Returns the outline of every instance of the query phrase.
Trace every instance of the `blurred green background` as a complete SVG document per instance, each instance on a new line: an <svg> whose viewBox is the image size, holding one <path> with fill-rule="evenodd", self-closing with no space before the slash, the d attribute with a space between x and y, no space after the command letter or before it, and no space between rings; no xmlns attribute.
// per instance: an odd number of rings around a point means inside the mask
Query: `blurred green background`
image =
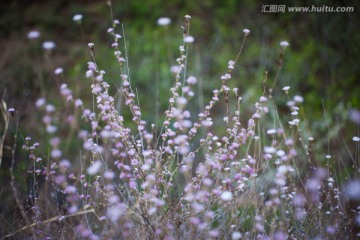
<svg viewBox="0 0 360 240"><path fill-rule="evenodd" d="M274 91L274 98L279 103L278 110L287 114L286 99L280 88L287 85L291 87L290 96L301 95L305 100L301 116L308 131L320 137L319 146L326 146L330 137L335 151L343 149L343 141L351 141L352 136L357 135L359 125L349 120L349 110L360 109L359 59L360 55L360 1L285 1L281 2L224 0L182 1L144 0L111 1L114 19L119 19L124 29L127 45L128 61L133 88L137 90L144 119L150 122L160 121L170 95L169 88L175 82L169 68L175 64L179 46L182 42L182 25L186 14L192 15L190 33L196 40L189 48L188 73L199 78L196 94L201 97L193 99L192 110L199 111L210 98L212 89L219 87L220 83L219 77L226 72L228 61L235 58L243 38L242 29L247 28L251 30L230 85L239 88L249 112L253 111L255 102L262 93L261 85L265 71L269 71L268 86L272 86L278 66L278 61L281 50L279 43L285 39L291 46L285 51L283 68ZM106 29L111 26L110 9L106 1L72 1L68 0L34 1L5 1L0 3L0 95L10 107L16 108L20 117L20 127L24 134L40 139L44 131L39 122L41 116L34 108L34 102L40 97L45 97L58 106L64 102L58 95L60 83L67 83L74 92L74 96L89 100L86 107L91 107L90 81L85 76L87 63L91 58L86 43L95 42L98 66L107 72L105 79L110 83L115 94L121 83L119 69L110 46L112 40ZM263 5L280 5L289 6L354 6L354 12L346 13L268 13L262 12ZM55 41L56 47L50 54L43 51L41 43L48 40ZM161 17L169 17L173 22L167 27L157 26L157 19ZM26 39L30 30L40 30L41 38L34 40ZM77 24L71 18L76 14L83 14L82 24ZM58 67L64 68L64 75L54 76L54 70ZM221 105L214 110L220 116L224 111ZM12 136L8 135L7 144L11 146ZM124 42L120 41L120 49L124 52ZM121 26L117 31L123 36Z"/></svg>
<svg viewBox="0 0 360 240"><path fill-rule="evenodd" d="M269 72L267 88L274 84L281 48L279 43L284 40L290 43L284 54L284 62L273 95L280 118L285 126L290 117L289 110L286 104L287 98L281 89L285 86L291 86L289 96L299 95L304 98L300 113L302 137L315 136L313 159L320 165L326 165L325 153L331 155L330 165L336 174L339 185L350 177L358 177L359 144L352 142L352 136L359 136L360 97L360 1L297 1L209 0L196 1L192 0L114 0L110 11L109 1L71 0L0 0L0 97L11 107L16 108L19 121L18 148L14 157L16 185L24 202L29 198L35 180L41 185L41 180L35 179L32 171L35 166L25 151L20 149L26 136L31 136L35 142L40 142L40 151L45 160L51 150L48 143L50 137L40 119L45 115L34 106L37 99L44 97L58 109L55 118L60 126L57 135L63 140L61 148L64 152L64 158L68 158L75 166L80 164L81 146L82 142L77 138L75 128L90 128L79 121L77 126L66 124L66 117L74 111L59 94L59 86L65 82L73 91L74 97L83 99L85 107L92 108L91 81L85 77L87 62L92 60L87 43L94 42L96 50L96 60L99 68L106 71L105 80L111 84L111 93L118 103L122 100L117 93L121 85L120 70L111 47L112 37L106 30L112 25L111 14L122 23L117 30L123 37L120 42L120 50L125 54L124 41L125 36L132 87L138 94L143 119L151 123L156 122L159 127L170 96L169 88L174 85L174 78L170 70L179 55L179 47L182 43L184 18L186 14L191 15L190 35L194 36L195 41L189 48L187 74L198 77L198 83L194 90L196 94L190 105L194 119L211 98L212 90L221 87L220 76L227 72L228 61L235 58L243 40L243 28L251 30L229 85L240 89L240 93L244 100L242 104L242 125L246 127L246 121L256 109L254 105L263 92L261 85L265 75L265 70ZM9 229L23 225L18 219L15 204L9 184L10 178L9 170L16 126L13 116L4 143L3 156L0 172L0 222ZM262 7L270 5L284 5L288 7L326 6L333 7L343 6L354 7L354 12L342 13L314 13L298 12L270 13L262 12ZM217 125L227 112L222 97L212 113L216 127L215 131L224 131L224 126ZM264 136L267 128L280 127L275 115L272 111L266 123L260 126ZM296 163L306 174L310 174L303 151ZM54 41L57 47L50 52L43 51L42 43L46 41ZM156 25L159 17L168 17L173 22L167 27ZM28 33L34 30L41 32L40 38L31 40L27 38ZM124 106L121 110L127 124L131 124L131 115ZM72 17L77 14L84 15L81 24L75 23ZM0 117L0 138L4 132L5 121ZM65 72L55 76L54 70L61 66Z"/></svg>

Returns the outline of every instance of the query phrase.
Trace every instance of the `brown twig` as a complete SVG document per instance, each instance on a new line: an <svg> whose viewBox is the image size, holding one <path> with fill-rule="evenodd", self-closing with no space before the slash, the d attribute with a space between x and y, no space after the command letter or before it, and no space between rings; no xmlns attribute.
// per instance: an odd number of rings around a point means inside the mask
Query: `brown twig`
<svg viewBox="0 0 360 240"><path fill-rule="evenodd" d="M76 213L62 216L57 216L46 220L39 223L40 222L29 224L28 224L12 233L6 235L1 238L1 239L5 239L10 237L16 234L29 228L32 228L38 225L50 223L56 221L61 221L67 218L73 217L89 213L93 213L97 216L96 217L100 218L96 213L94 209L90 209L82 211Z"/></svg>

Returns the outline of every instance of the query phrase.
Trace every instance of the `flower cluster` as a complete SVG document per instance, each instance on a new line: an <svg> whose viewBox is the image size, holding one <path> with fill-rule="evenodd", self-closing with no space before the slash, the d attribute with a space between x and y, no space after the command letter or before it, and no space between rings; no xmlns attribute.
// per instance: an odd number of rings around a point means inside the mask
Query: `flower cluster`
<svg viewBox="0 0 360 240"><path fill-rule="evenodd" d="M48 154L41 154L39 142L32 143L31 138L26 138L24 146L32 163L33 176L45 176L46 183L52 185L51 194L58 207L52 213L60 222L72 217L71 236L89 239L180 239L297 239L314 237L312 227L306 227L306 221L320 222L318 236L331 238L340 233L342 224L349 224L341 217L347 212L341 200L342 193L336 176L327 168L318 166L311 153L315 139L309 136L307 144L300 127L303 97L296 95L291 98L289 85L282 88L288 100L286 104L290 111L287 123L283 125L279 116L274 118L272 113L276 112L274 96L266 95L265 89L252 106L244 106L242 94L238 88L231 87L231 83L237 77L233 74L240 52L235 60L228 61L227 71L219 77L218 88L213 90L211 98L199 113L192 113L190 107L198 80L195 76L186 75L189 44L194 44L194 37L189 36L190 16L186 14L183 40L175 66L171 67L174 79L160 131L154 123L148 123L143 117L137 94L134 90L129 73L125 75L126 59L120 50L122 36L117 33L119 21L115 20L107 31L113 38L111 46L120 69L121 97L125 110L119 111L116 106L118 98L111 96L106 73L96 62L94 42L88 44L92 58L87 64L86 76L93 98L92 107L86 107L87 103L77 97L65 82L60 87L60 94L66 103L66 114L43 98L38 99L35 104L38 110L43 112L42 120L48 139ZM75 131L82 148L78 162L66 158L64 131ZM346 186L344 192L347 202L358 204L360 199L359 180L354 180ZM38 202L39 189L34 187L32 192L34 200L33 221L39 222L50 211L44 212ZM219 118L213 107L220 104L226 108L226 114ZM157 25L168 26L172 21L168 18L158 18ZM351 208L352 219L359 225L360 214ZM46 41L43 46L46 51L53 49L56 44ZM40 37L36 30L28 34L29 39ZM73 20L80 25L83 15L75 15ZM280 43L283 52L289 45L286 40ZM63 68L55 68L55 75L63 74ZM250 115L245 116L243 108L252 109ZM244 38L250 34L250 30L243 29ZM352 140L358 145L359 137L354 136ZM128 119L123 111L128 111L132 119ZM324 157L328 162L333 158L328 154ZM77 124L81 117L85 126Z"/></svg>

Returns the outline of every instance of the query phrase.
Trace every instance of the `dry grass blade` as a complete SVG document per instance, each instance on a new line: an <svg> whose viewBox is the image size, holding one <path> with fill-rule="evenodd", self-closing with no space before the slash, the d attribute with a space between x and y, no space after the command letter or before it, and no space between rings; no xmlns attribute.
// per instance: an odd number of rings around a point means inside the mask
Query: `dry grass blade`
<svg viewBox="0 0 360 240"><path fill-rule="evenodd" d="M0 107L1 111L4 121L4 128L1 134L0 147L0 167L2 162L3 148L4 142L7 130L8 130L9 123L10 119L9 114L7 111L7 106L4 100L1 99L1 102Z"/></svg>

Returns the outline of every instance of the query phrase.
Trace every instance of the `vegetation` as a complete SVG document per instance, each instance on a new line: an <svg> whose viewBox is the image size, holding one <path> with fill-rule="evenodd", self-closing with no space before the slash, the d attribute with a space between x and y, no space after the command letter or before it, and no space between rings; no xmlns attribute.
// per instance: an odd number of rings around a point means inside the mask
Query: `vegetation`
<svg viewBox="0 0 360 240"><path fill-rule="evenodd" d="M61 10L67 21L55 16L34 14L39 6L27 6L26 14L20 16L27 22L25 38L10 34L11 27L4 28L3 38L12 51L4 50L1 78L2 100L1 105L1 177L0 234L2 238L27 239L57 238L66 239L313 239L357 238L360 232L360 217L358 209L360 199L359 162L359 85L355 84L357 64L347 58L358 59L357 41L345 45L343 36L328 37L329 29L337 31L330 20L320 35L305 35L318 27L312 19L355 19L355 13L311 16L297 25L295 34L288 26L290 22L296 22L300 15L261 14L261 5L245 1L247 8L243 10L237 1L218 2L205 0L200 4L178 1L164 4L154 0L147 4L154 11L150 14L142 4L132 1L121 6L112 5L111 1L82 5L51 4L39 7L49 12ZM359 23L355 20L345 29L340 29L346 36ZM101 14L110 15L111 23L109 28ZM256 8L260 19L249 19ZM48 40L57 38L56 31L63 32L58 41ZM8 4L8 10L24 5ZM229 16L246 16L239 20ZM298 39L304 33L306 41ZM106 5L111 12L104 14Z"/></svg>

